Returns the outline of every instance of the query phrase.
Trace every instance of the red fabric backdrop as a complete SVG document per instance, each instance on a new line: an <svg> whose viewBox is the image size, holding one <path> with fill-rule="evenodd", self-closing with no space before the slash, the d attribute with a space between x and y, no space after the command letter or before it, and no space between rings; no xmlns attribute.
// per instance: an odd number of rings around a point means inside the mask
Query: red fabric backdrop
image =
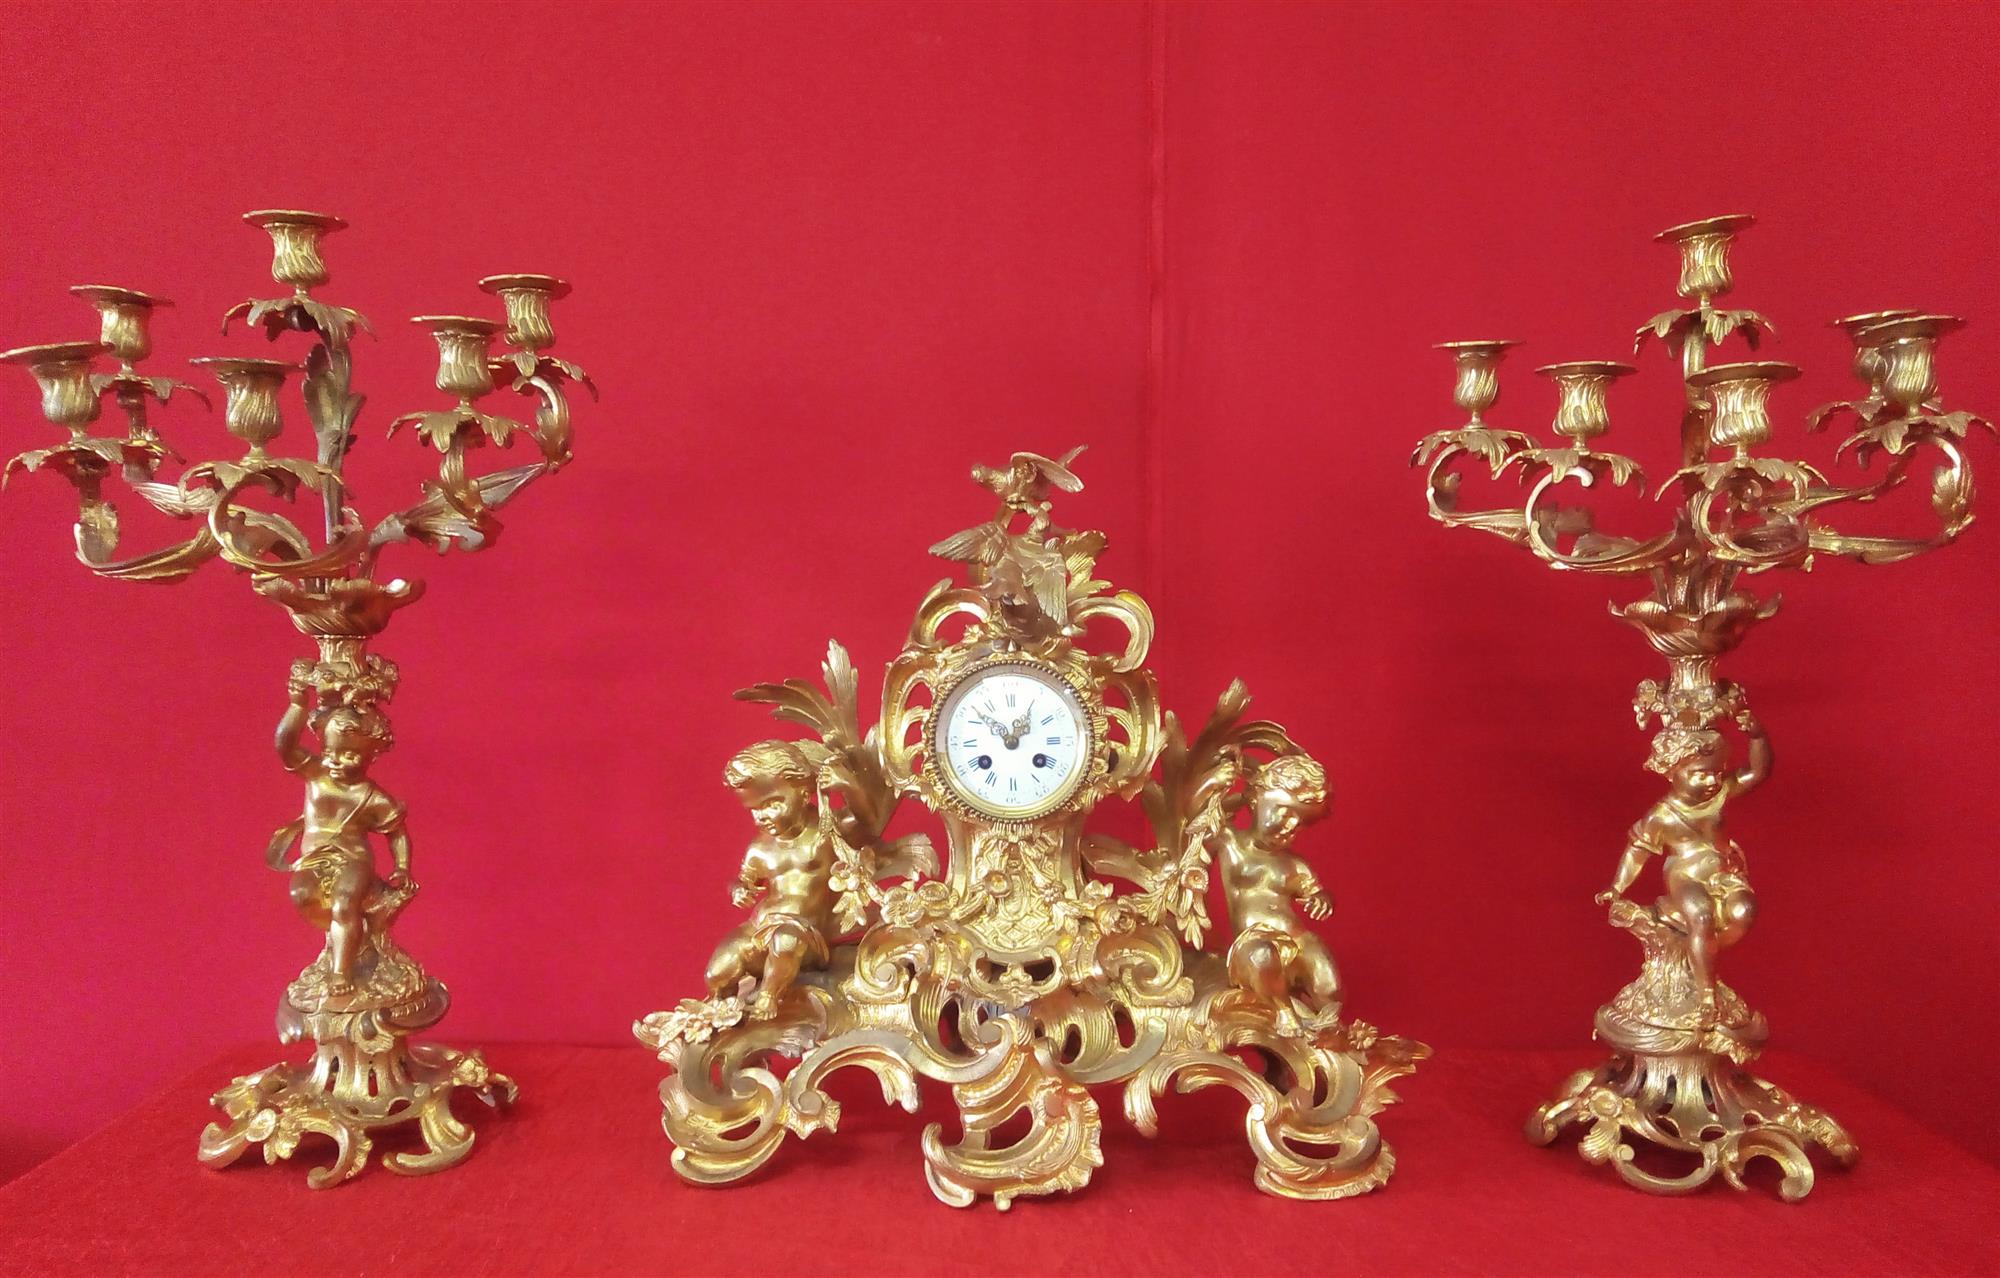
<svg viewBox="0 0 2000 1278"><path fill-rule="evenodd" d="M1833 315L1911 304L1975 317L1942 359L1949 398L1999 408L1993 7L983 6L94 7L10 13L0 192L0 346L87 334L71 282L121 282L175 298L157 329L162 359L263 347L211 327L225 306L269 290L263 237L233 220L250 207L327 207L354 223L329 243L332 300L360 307L384 334L357 355L369 407L352 472L370 514L411 499L425 459L378 436L390 414L432 404L430 343L401 317L483 304L471 281L494 270L551 270L574 278L558 348L599 377L604 402L579 413L578 465L523 498L493 553L400 565L433 586L378 647L402 665L396 747L377 777L410 804L423 897L399 934L455 991L449 1040L621 1042L633 1017L695 991L748 826L718 778L723 759L770 724L727 694L750 681L811 673L830 635L878 673L939 566L922 547L986 513L964 470L1015 448L1091 444L1065 518L1110 532L1109 575L1150 595L1169 704L1199 716L1233 674L1332 769L1339 806L1307 846L1342 901L1330 928L1360 1015L1437 1045L1569 1046L1587 1064L1590 1011L1631 973L1634 954L1593 907L1628 823L1656 793L1624 703L1657 661L1604 611L1608 582L1556 577L1495 541L1430 525L1404 458L1417 436L1451 422L1443 338L1524 336L1497 415L1539 431L1553 403L1533 364L1623 353L1638 321L1672 304L1672 254L1647 238L1668 223L1743 208L1766 219L1739 248L1739 301L1772 316L1804 380L1778 393L1782 444L1826 457L1796 426L1805 408L1849 389ZM98 582L69 560L67 488L37 477L0 500L8 626L0 627L1 1175L33 1163L221 1048L267 1034L278 991L315 948L260 851L299 800L268 747L298 637L225 570L165 590ZM1777 738L1779 774L1740 814L1765 915L1726 969L1781 1039L1976 1145L1993 1133L1958 1097L1992 1092L1995 538L1984 526L1947 553L1878 571L1825 564L1733 663ZM1615 447L1668 466L1677 392L1658 355L1613 397ZM0 438L9 452L51 440L16 373ZM191 455L226 451L215 419L176 405L162 424Z"/></svg>

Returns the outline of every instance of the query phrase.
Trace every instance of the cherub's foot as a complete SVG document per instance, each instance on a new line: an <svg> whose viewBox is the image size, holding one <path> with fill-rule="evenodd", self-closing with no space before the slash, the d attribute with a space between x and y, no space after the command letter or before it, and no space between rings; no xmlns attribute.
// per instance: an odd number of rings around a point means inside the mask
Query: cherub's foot
<svg viewBox="0 0 2000 1278"><path fill-rule="evenodd" d="M349 978L338 973L329 971L324 978L324 992L329 997L342 997L354 993L355 986Z"/></svg>
<svg viewBox="0 0 2000 1278"><path fill-rule="evenodd" d="M775 993L768 991L760 991L748 1004L748 1014L753 1019L769 1019L776 1014L778 1007L778 998Z"/></svg>

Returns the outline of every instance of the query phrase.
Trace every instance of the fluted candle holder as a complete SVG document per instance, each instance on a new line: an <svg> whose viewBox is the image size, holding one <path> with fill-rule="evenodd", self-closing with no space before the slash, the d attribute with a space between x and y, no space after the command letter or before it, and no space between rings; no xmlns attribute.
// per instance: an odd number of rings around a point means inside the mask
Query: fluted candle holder
<svg viewBox="0 0 2000 1278"><path fill-rule="evenodd" d="M1747 588L1759 573L1810 566L1817 555L1890 563L1949 544L1972 522L1973 478L1961 441L1982 418L1938 405L1934 347L1960 320L1908 310L1880 311L1833 321L1855 344L1853 368L1867 394L1813 412L1810 428L1850 415L1855 429L1836 452L1884 464L1873 480L1839 487L1809 464L1759 454L1772 437L1771 393L1800 370L1774 361L1710 363L1709 352L1739 334L1753 349L1770 326L1758 313L1717 309L1714 301L1731 290L1730 247L1753 219L1738 214L1675 227L1657 237L1680 249L1679 294L1692 305L1660 314L1639 329L1635 350L1658 337L1682 363L1682 465L1656 495L1675 494L1668 529L1648 539L1603 533L1589 507L1563 504L1565 485L1618 487L1644 482L1636 461L1592 445L1609 428L1608 387L1632 367L1603 361L1543 367L1561 388L1555 430L1570 446L1550 449L1485 420L1498 395L1497 369L1510 342L1446 343L1458 367L1455 397L1468 421L1425 438L1412 460L1426 469L1428 510L1441 524L1478 528L1521 546L1555 569L1649 577L1651 594L1611 612L1640 630L1669 664L1669 680L1642 682L1633 705L1640 727L1655 726L1647 767L1665 778L1669 791L1632 829L1608 890L1598 895L1613 925L1630 931L1642 948L1642 973L1596 1014L1595 1033L1613 1052L1607 1064L1575 1073L1528 1121L1529 1139L1544 1145L1570 1124L1584 1127L1581 1154L1653 1193L1689 1193L1719 1174L1740 1189L1748 1161L1768 1156L1782 1168L1781 1196L1796 1201L1813 1187L1812 1145L1849 1165L1858 1152L1834 1119L1748 1072L1767 1036L1766 1021L1715 976L1719 954L1745 936L1758 910L1742 851L1725 832L1724 807L1769 775L1772 747L1742 688L1717 674L1715 665L1780 604ZM1925 449L1938 458L1928 491L1936 529L1928 536L1855 536L1834 529L1827 512L1846 502L1872 502L1903 486ZM1524 502L1479 509L1466 507L1460 488L1468 462L1497 480L1512 471L1529 490ZM1677 1172L1639 1165L1634 1138L1689 1161ZM1629 897L1654 857L1660 860L1662 892L1651 904ZM1725 729L1742 740L1740 764Z"/></svg>
<svg viewBox="0 0 2000 1278"><path fill-rule="evenodd" d="M185 384L139 371L151 351L150 321L166 300L120 286L84 285L73 290L99 312L99 340L31 346L0 353L0 362L25 366L41 387L43 416L69 434L63 443L13 456L3 471L54 471L78 491L77 555L87 569L106 579L179 582L215 559L245 571L255 591L282 606L319 655L293 663L276 741L282 762L305 782L303 813L274 832L264 859L289 876L291 901L326 936L320 953L287 988L277 1012L281 1042L312 1041L313 1059L236 1078L213 1098L228 1117L201 1133L200 1161L225 1166L258 1145L268 1162L290 1157L310 1132L333 1139L336 1158L307 1176L314 1188L342 1183L365 1168L377 1129L415 1123L422 1149L383 1157L390 1170L413 1175L453 1166L471 1150L474 1134L450 1109L462 1089L497 1107L515 1098L515 1083L487 1067L479 1053L407 1041L444 1016L449 995L391 936L392 924L416 894L405 808L369 776L393 740L385 707L397 684L396 666L367 649L396 611L422 597L423 583L378 576L378 555L397 541L474 551L489 546L501 527L496 512L523 488L571 460L567 383L585 379L580 369L545 353L555 338L548 304L569 286L549 275L495 275L480 285L506 302L508 352L490 353L504 325L476 317L418 317L440 344L439 389L457 400L452 408L403 416L441 456L438 479L425 483L422 501L367 526L350 503L343 468L363 399L351 389L351 338L367 321L311 294L329 280L321 240L346 224L328 215L280 209L245 215L273 239L273 276L291 295L242 303L228 312L276 340L295 334L308 340L298 361L232 356L194 359L223 386L225 427L246 449L240 458L191 464L174 483L155 478L170 452L146 414ZM103 490L115 470L148 505L193 527L190 537L153 551L121 557L118 510ZM282 432L286 391L297 386L317 445L312 459L269 454ZM517 433L533 438L540 459L478 476L467 472L467 450L489 443L505 448ZM294 502L303 488L324 504L323 538L312 538L284 513L246 500L252 494ZM538 406L532 426L482 412L476 404L496 389L496 374ZM108 393L125 419L123 435L92 436ZM381 874L377 846L388 849L394 868Z"/></svg>

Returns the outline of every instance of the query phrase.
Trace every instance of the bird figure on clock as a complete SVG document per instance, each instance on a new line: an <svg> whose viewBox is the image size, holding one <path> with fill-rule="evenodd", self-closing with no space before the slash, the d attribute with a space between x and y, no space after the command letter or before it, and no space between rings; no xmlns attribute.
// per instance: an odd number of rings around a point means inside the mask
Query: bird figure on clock
<svg viewBox="0 0 2000 1278"><path fill-rule="evenodd" d="M1106 542L1102 533L1057 529L1051 524L1050 488L1073 494L1082 490L1082 483L1069 467L1085 448L1078 445L1056 460L1031 452L1015 452L1006 467L974 465L971 476L1002 499L1001 509L993 520L962 531L931 546L931 555L973 565L974 581L990 584L1006 608L1060 623L1065 619L1072 582L1085 583ZM1017 531L1011 526L1024 514L1029 522Z"/></svg>

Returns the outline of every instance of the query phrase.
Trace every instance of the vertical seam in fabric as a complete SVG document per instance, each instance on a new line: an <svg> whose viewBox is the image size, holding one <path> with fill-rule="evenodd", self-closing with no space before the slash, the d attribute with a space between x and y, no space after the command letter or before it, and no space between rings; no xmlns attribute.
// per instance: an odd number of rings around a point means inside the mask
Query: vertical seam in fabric
<svg viewBox="0 0 2000 1278"><path fill-rule="evenodd" d="M1147 328L1140 411L1140 503L1142 546L1141 573L1147 592L1157 600L1163 590L1165 570L1163 506L1164 485L1163 426L1167 329L1165 290L1167 268L1166 227L1167 17L1165 0L1149 0L1146 10L1147 68L1147 223L1146 234Z"/></svg>

